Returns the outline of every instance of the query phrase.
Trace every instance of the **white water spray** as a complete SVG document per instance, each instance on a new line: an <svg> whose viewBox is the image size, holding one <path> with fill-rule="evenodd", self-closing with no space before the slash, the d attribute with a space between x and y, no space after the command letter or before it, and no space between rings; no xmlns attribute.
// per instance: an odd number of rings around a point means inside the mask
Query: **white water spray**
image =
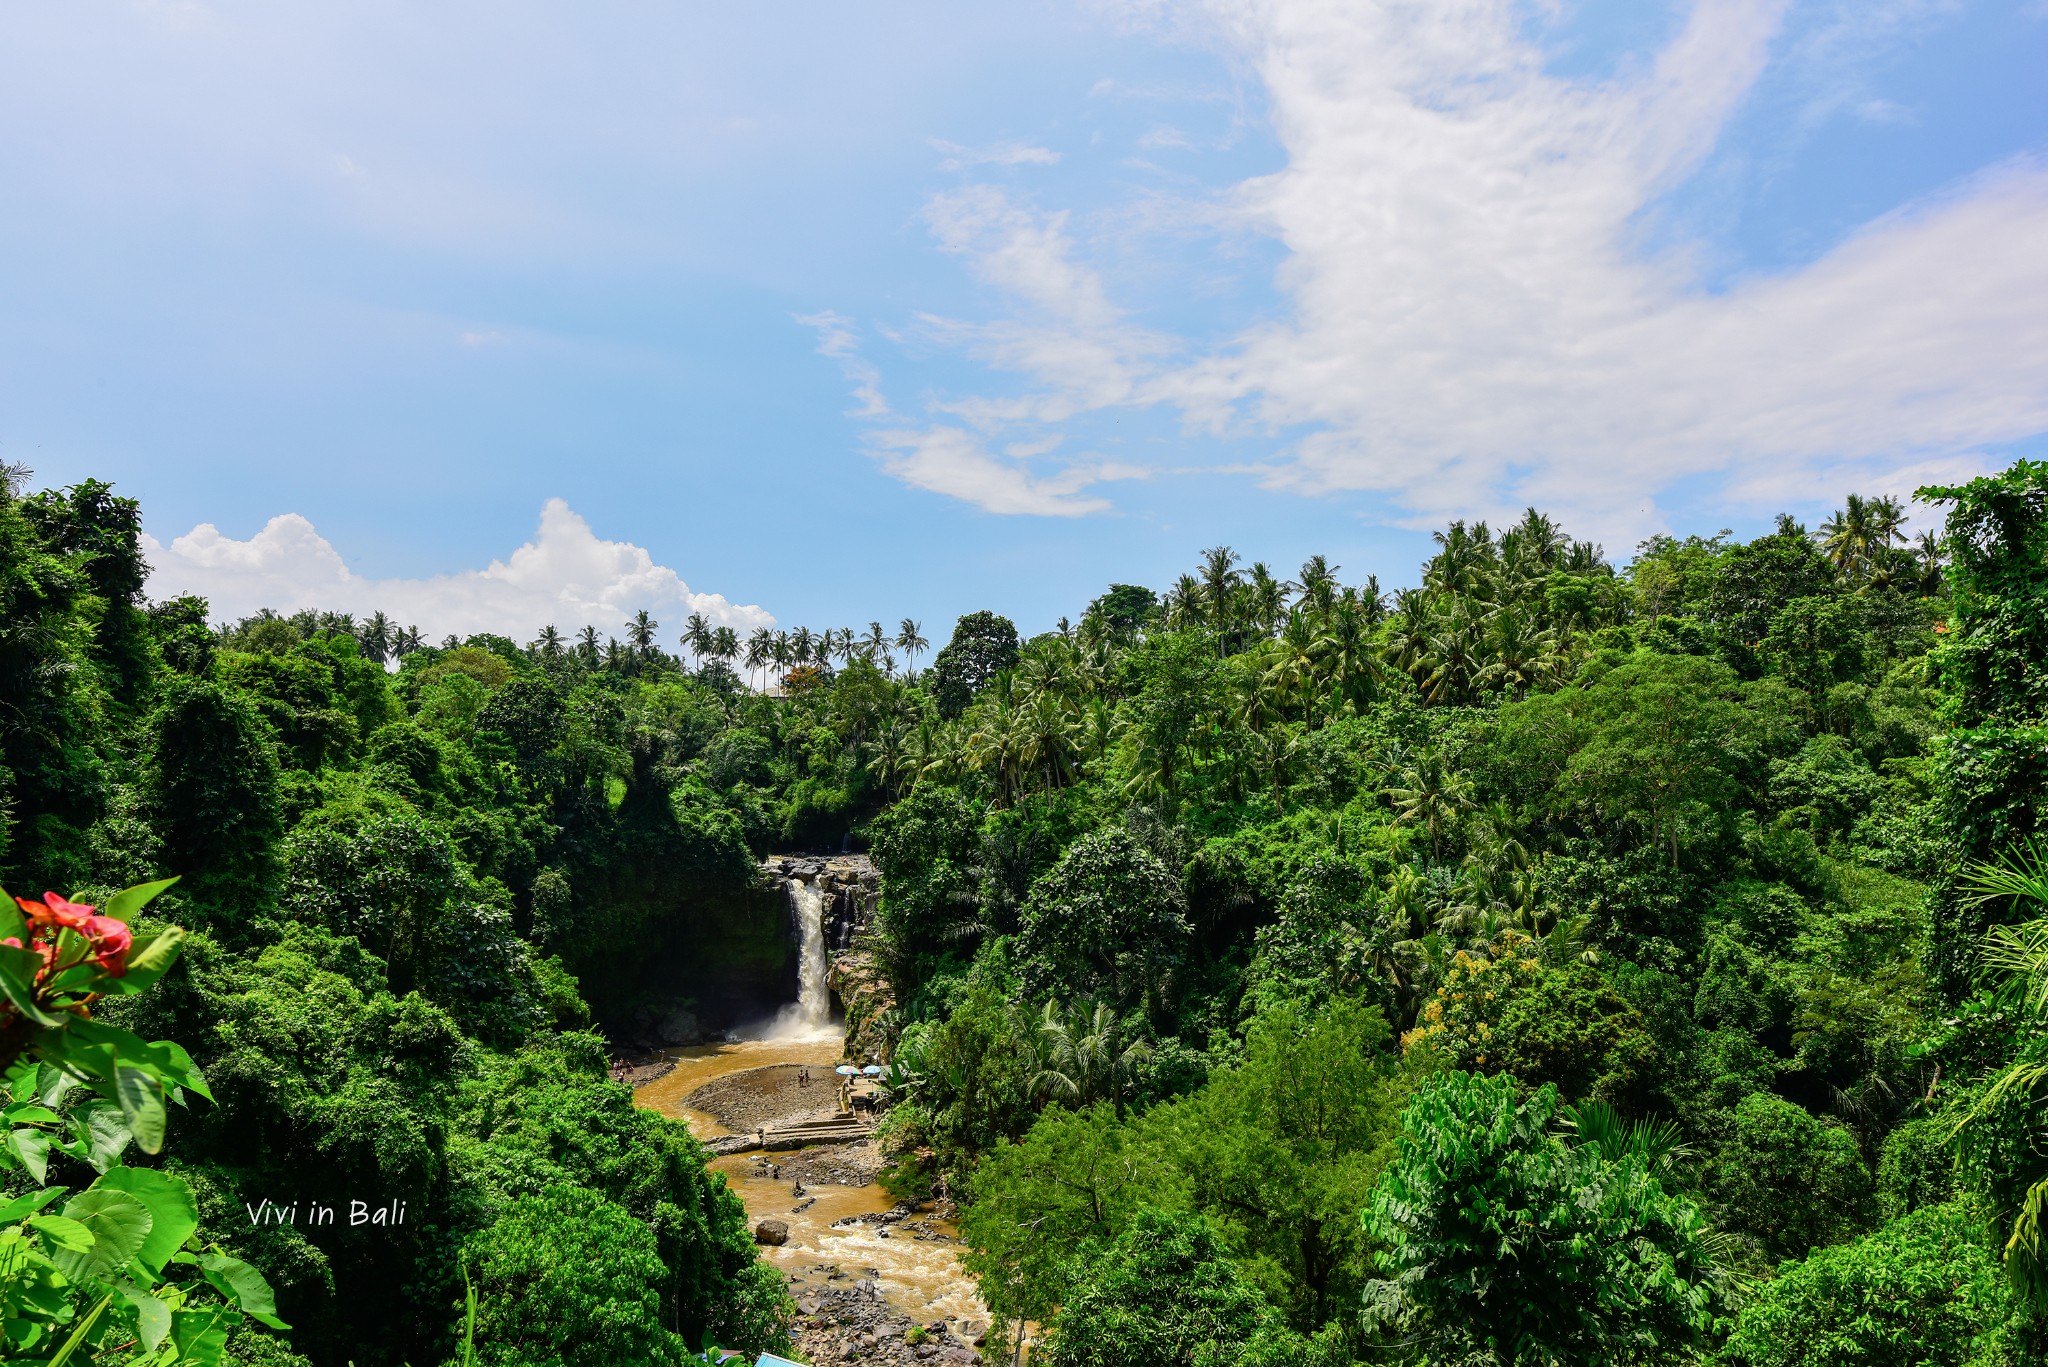
<svg viewBox="0 0 2048 1367"><path fill-rule="evenodd" d="M830 998L826 980L828 965L823 926L825 897L818 883L792 879L786 884L798 933L798 1001L780 1010L769 1028L769 1039L829 1038L835 1035L830 1019Z"/></svg>

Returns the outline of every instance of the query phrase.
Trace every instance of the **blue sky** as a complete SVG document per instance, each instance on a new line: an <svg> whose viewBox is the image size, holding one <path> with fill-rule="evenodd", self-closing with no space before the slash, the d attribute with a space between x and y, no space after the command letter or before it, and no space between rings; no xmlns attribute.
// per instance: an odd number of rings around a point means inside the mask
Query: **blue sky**
<svg viewBox="0 0 2048 1367"><path fill-rule="evenodd" d="M1540 505L1617 552L1653 531L1755 530L1781 507L1818 517L1848 489L1897 492L2045 448L2048 361L2048 3L1219 0L1198 4L414 4L86 3L0 16L0 452L50 483L104 477L144 502L160 591L202 590L225 612L263 603L393 607L431 632L614 624L634 607L821 626L1002 608L1036 631L1115 580L1163 585L1218 541L1288 571L1313 551L1390 585L1412 581L1432 525Z"/></svg>

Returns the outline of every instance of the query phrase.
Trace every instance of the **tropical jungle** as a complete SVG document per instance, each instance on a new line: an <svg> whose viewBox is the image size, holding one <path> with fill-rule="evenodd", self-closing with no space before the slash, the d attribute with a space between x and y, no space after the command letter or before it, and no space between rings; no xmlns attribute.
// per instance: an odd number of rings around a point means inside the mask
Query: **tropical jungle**
<svg viewBox="0 0 2048 1367"><path fill-rule="evenodd" d="M887 1005L846 1020L882 1057L888 1190L957 1207L964 1262L998 1323L985 1355L1058 1367L1682 1364L2004 1367L2048 1351L2048 465L2026 462L1966 484L1919 490L1917 538L1898 499L1852 496L1819 526L1656 538L1613 558L1533 509L1509 526L1452 522L1409 588L1350 581L1324 557L1278 569L1214 546L1172 585L1112 585L1036 636L990 607L926 634L919 622L740 632L706 619L553 624L528 641L317 611L218 621L204 600L150 597L139 506L98 481L47 490L11 466L0 489L0 1017L0 1361L53 1364L608 1367L793 1351L791 1300L702 1144L611 1075L623 1041L680 1002L710 1019L783 981L790 931L759 891L771 852L866 850L882 880L862 946L885 981Z"/></svg>

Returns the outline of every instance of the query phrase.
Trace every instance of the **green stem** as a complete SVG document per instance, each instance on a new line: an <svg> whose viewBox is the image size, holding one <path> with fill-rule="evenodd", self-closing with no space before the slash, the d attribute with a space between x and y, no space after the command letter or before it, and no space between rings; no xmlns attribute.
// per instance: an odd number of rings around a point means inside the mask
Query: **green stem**
<svg viewBox="0 0 2048 1367"><path fill-rule="evenodd" d="M111 1302L114 1293L108 1292L79 1323L65 1343L50 1360L46 1367L62 1367L70 1358Z"/></svg>

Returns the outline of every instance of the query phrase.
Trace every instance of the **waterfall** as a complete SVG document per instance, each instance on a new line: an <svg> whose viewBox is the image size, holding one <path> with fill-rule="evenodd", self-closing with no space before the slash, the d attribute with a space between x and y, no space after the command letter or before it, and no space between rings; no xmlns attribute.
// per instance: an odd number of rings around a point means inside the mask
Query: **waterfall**
<svg viewBox="0 0 2048 1367"><path fill-rule="evenodd" d="M834 1035L830 1020L830 999L826 981L828 964L824 933L825 894L816 882L792 879L786 884L798 941L798 1001L781 1009L770 1027L771 1039L824 1038Z"/></svg>

